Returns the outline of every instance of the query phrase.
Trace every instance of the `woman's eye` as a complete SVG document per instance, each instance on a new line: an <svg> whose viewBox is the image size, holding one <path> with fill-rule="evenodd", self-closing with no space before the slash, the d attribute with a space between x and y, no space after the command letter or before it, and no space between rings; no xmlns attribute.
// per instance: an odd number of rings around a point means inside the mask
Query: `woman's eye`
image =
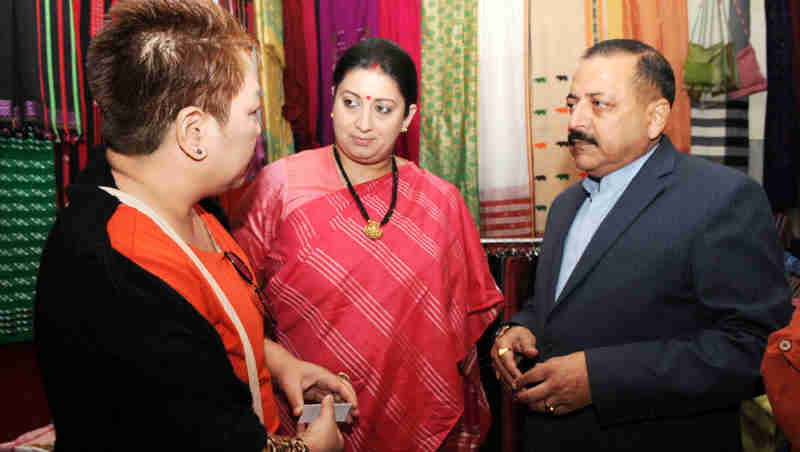
<svg viewBox="0 0 800 452"><path fill-rule="evenodd" d="M352 98L345 98L344 97L343 102L346 107L354 108L359 106L359 104L357 100Z"/></svg>
<svg viewBox="0 0 800 452"><path fill-rule="evenodd" d="M375 108L377 112L384 114L388 114L392 112L392 108L388 106L379 104L377 104Z"/></svg>

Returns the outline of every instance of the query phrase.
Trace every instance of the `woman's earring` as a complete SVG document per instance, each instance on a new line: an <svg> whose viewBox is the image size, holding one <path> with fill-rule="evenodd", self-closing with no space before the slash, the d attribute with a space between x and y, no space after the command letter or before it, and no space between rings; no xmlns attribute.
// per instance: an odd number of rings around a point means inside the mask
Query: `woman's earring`
<svg viewBox="0 0 800 452"><path fill-rule="evenodd" d="M402 134L403 133L406 133L408 130L407 126L403 126L401 129Z"/></svg>
<svg viewBox="0 0 800 452"><path fill-rule="evenodd" d="M198 146L190 150L187 150L180 146L178 147L184 154L190 158L195 161L202 161L207 158L208 154L206 153L204 149Z"/></svg>
<svg viewBox="0 0 800 452"><path fill-rule="evenodd" d="M196 147L194 150L194 156L189 156L192 158L196 161L201 161L205 159L208 155L201 147Z"/></svg>
<svg viewBox="0 0 800 452"><path fill-rule="evenodd" d="M330 114L331 119L335 118L334 117L334 113L332 111Z"/></svg>

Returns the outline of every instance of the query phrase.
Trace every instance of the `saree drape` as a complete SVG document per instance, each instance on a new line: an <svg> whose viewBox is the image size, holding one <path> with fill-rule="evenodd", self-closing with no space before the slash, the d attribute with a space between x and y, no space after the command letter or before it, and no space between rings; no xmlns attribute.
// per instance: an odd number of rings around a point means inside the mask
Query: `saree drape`
<svg viewBox="0 0 800 452"><path fill-rule="evenodd" d="M478 43L477 0L422 0L422 47L420 133L420 166L454 184L459 190L475 222L479 225L479 207L477 129L477 98L478 84L477 49Z"/></svg>
<svg viewBox="0 0 800 452"><path fill-rule="evenodd" d="M349 375L358 394L361 419L352 429L345 428L345 451L409 451L470 450L478 446L489 427L490 413L480 382L475 343L496 316L502 297L492 278L474 224L455 187L410 163L400 167L396 208L378 241L364 236L364 220L348 190L343 187L329 147L301 152L268 166L245 195L240 209L234 216L234 234L251 259L259 279L264 281L277 318L280 343L296 356ZM392 191L392 175L386 175L355 187L371 218L380 218L388 210ZM282 426L289 434L294 423L284 409Z"/></svg>
<svg viewBox="0 0 800 452"><path fill-rule="evenodd" d="M493 0L480 0L478 8L479 13L478 92L478 135L481 237L502 238L533 237L530 166L531 166L526 123L520 118L526 118L525 77L527 18L527 0L511 0L502 8L498 8Z"/></svg>

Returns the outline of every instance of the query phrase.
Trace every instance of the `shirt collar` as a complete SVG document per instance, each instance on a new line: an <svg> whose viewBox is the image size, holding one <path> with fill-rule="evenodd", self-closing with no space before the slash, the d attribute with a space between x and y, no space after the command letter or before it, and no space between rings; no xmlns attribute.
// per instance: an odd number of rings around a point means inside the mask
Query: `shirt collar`
<svg viewBox="0 0 800 452"><path fill-rule="evenodd" d="M636 159L625 166L605 176L599 180L594 180L588 177L584 178L582 185L589 196L594 196L602 191L622 189L628 185L636 175L644 164L655 151L659 145L660 140L645 154Z"/></svg>

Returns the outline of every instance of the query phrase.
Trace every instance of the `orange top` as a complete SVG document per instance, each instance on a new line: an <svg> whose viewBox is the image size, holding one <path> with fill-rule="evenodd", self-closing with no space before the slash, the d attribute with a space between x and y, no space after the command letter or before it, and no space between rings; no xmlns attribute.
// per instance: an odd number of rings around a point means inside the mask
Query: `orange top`
<svg viewBox="0 0 800 452"><path fill-rule="evenodd" d="M235 328L208 282L184 251L148 217L130 206L121 203L107 225L111 244L113 248L146 270L164 281L193 305L213 326L221 337L236 374L244 383L248 382L243 344ZM195 253L221 287L236 311L247 333L254 355L259 374L265 428L273 434L280 424L272 389L271 377L266 365L263 320L256 304L260 302L253 286L246 282L222 252L208 252L192 247ZM246 255L213 215L196 206L198 212L220 248L235 253L253 272Z"/></svg>

